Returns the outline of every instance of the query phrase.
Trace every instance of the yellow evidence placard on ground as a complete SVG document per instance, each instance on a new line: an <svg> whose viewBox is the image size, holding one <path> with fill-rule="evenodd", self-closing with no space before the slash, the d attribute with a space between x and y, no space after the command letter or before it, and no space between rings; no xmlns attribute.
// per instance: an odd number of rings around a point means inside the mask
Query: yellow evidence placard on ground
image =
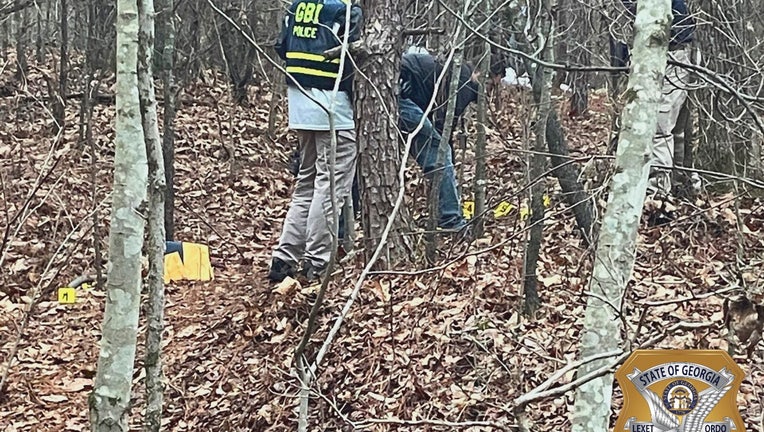
<svg viewBox="0 0 764 432"><path fill-rule="evenodd" d="M471 219L474 215L475 208L475 204L474 201L464 201L462 204L463 217L466 219Z"/></svg>
<svg viewBox="0 0 764 432"><path fill-rule="evenodd" d="M62 287L58 289L58 302L62 304L72 304L76 303L76 292L75 288L69 287Z"/></svg>

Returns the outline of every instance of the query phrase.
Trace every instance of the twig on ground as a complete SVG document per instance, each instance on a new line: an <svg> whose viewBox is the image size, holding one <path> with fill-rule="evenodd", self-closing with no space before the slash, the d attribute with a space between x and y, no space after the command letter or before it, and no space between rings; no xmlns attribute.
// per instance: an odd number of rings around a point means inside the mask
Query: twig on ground
<svg viewBox="0 0 764 432"><path fill-rule="evenodd" d="M96 281L96 277L95 277L91 275L81 275L70 281L67 285L67 287L73 288L77 288L84 284L89 283Z"/></svg>
<svg viewBox="0 0 764 432"><path fill-rule="evenodd" d="M695 295L696 294L690 295L692 296L677 299L654 301L649 301L638 303L638 304L646 307L665 306L663 305L677 304L691 301L695 301L704 299L729 292L739 289L741 288L736 286L731 286L707 293Z"/></svg>
<svg viewBox="0 0 764 432"><path fill-rule="evenodd" d="M358 424L349 419L341 410L336 404L335 402L331 400L326 396L318 390L313 390L313 393L325 401L343 420L355 430L360 428Z"/></svg>
<svg viewBox="0 0 764 432"><path fill-rule="evenodd" d="M9 374L22 340L25 331L28 326L35 307L50 288L63 267L61 265L52 276L46 278L46 276L59 256L61 256L65 246L74 236L80 229L82 225L92 215L88 214L87 216L81 219L79 224L72 229L56 250L51 256L36 286L32 288L29 296L31 300L26 310L21 324L18 328L17 334L7 359L6 364L0 376L0 399L2 399ZM73 247L66 256L63 262L68 262L77 246L85 240L83 235L75 242ZM100 206L91 211L95 212L99 210ZM47 285L42 287L47 278Z"/></svg>

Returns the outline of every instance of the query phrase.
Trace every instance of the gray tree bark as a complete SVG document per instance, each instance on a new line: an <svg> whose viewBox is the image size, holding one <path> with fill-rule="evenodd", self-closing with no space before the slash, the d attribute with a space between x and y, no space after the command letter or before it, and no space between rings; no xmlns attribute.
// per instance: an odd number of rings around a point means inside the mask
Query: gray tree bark
<svg viewBox="0 0 764 432"><path fill-rule="evenodd" d="M157 17L160 24L158 28L162 29L163 36L162 41L161 71L164 97L163 108L163 127L162 146L165 181L164 215L165 221L165 238L171 241L174 237L174 136L175 131L174 124L177 112L177 105L176 100L177 90L174 76L176 31L174 13L174 0L161 0L157 3L160 5Z"/></svg>
<svg viewBox="0 0 764 432"><path fill-rule="evenodd" d="M164 301L165 297L163 276L164 272L165 228L164 200L166 188L162 147L158 126L156 97L153 79L154 27L154 9L153 0L139 0L139 26L138 80L142 123L144 133L149 175L148 204L148 253L149 259L146 350L144 367L146 371L146 406L144 430L148 432L158 432L161 427L164 384L163 380L161 350L162 336L164 321Z"/></svg>
<svg viewBox="0 0 764 432"><path fill-rule="evenodd" d="M538 263L543 235L543 222L545 210L543 203L543 196L545 189L543 174L546 170L546 156L545 156L548 120L552 108L551 101L551 90L553 75L553 70L538 65L536 70L534 84L534 93L538 93L538 108L535 126L535 134L534 151L530 158L529 168L530 180L536 182L530 187L531 209L531 216L529 221L531 225L524 257L524 283L523 287L524 301L524 313L533 317L541 304L537 289L538 281L537 273ZM538 39L540 44L542 60L553 61L552 55L554 46L551 11L553 0L543 0L540 5Z"/></svg>
<svg viewBox="0 0 764 432"><path fill-rule="evenodd" d="M27 27L27 12L26 7L21 7L21 6L23 3L19 0L14 0L14 6L20 8L15 20L16 28L16 50L17 58L16 81L25 82L28 71L28 64L26 54L26 36L25 38Z"/></svg>
<svg viewBox="0 0 764 432"><path fill-rule="evenodd" d="M91 430L98 432L115 431L127 431L139 314L141 286L141 259L145 222L144 215L146 211L147 159L141 118L137 76L138 40L139 23L137 1L119 0L117 6L117 54L115 168L109 243L109 272L106 287L107 292L100 351L94 389L90 396L89 405Z"/></svg>
<svg viewBox="0 0 764 432"><path fill-rule="evenodd" d="M634 266L637 233L647 186L651 140L655 130L661 95L662 78L665 72L671 15L671 2L667 0L639 0L637 9L632 63L623 113L623 126L616 155L616 173L612 179L608 201L600 231L584 320L579 357L584 358L600 353L616 350L622 340L620 322L617 317L621 312L621 302ZM573 432L590 432L607 431L610 417L613 376L610 372L577 388L571 419ZM589 362L578 370L579 377L607 365L609 360Z"/></svg>
<svg viewBox="0 0 764 432"><path fill-rule="evenodd" d="M451 80L447 91L448 99L442 133L435 165L437 167L431 179L429 193L429 208L428 231L426 238L426 258L430 263L434 263L436 259L438 243L436 233L439 217L439 199L440 187L443 177L443 169L439 169L444 165L447 152L451 152L450 143L455 112L460 73L463 60L464 50L462 42L465 32L461 20L457 25L454 41L453 52L453 60L450 68L451 72ZM462 18L466 17L471 1L465 0ZM453 156L456 152L452 152L452 163L456 164Z"/></svg>
<svg viewBox="0 0 764 432"><path fill-rule="evenodd" d="M547 146L549 150L551 163L553 169L551 174L557 178L563 193L563 199L570 206L578 227L587 245L591 244L593 224L593 204L590 196L579 179L580 173L577 165L570 163L570 152L566 142L562 126L555 110L551 110L548 114L545 133ZM533 85L534 102L540 103L541 97L540 86ZM524 39L520 49L530 52L530 43ZM523 62L527 71L532 69L531 62L526 59ZM532 80L537 79L532 75Z"/></svg>
<svg viewBox="0 0 764 432"><path fill-rule="evenodd" d="M475 208L474 215L475 219L474 226L474 232L475 238L481 238L484 232L484 217L481 216L485 213L486 203L486 128L488 106L487 86L490 79L489 75L491 59L491 45L489 41L484 41L483 46L483 56L478 66L482 85L479 88L477 104L477 126L475 148L475 172L473 189L474 191ZM485 15L488 16L492 11L491 7L492 3L491 0L483 0L484 10ZM492 34L490 26L487 30L488 34Z"/></svg>
<svg viewBox="0 0 764 432"><path fill-rule="evenodd" d="M68 76L68 55L69 47L68 24L68 9L66 0L61 0L60 3L61 10L58 12L61 14L60 21L60 35L61 41L60 49L58 91L55 97L52 109L55 122L55 130L61 129L65 127L65 117L66 99Z"/></svg>
<svg viewBox="0 0 764 432"><path fill-rule="evenodd" d="M591 16L591 11L595 10L592 5L576 1L566 2L567 7L561 8L560 20L564 23L566 32L564 36L566 43L566 62L587 66L591 64L591 40L596 33ZM570 86L572 91L570 98L570 107L567 114L572 117L585 116L588 109L588 94L590 86L591 74L583 72L570 72L566 74L560 74ZM554 91L559 90L555 87Z"/></svg>
<svg viewBox="0 0 764 432"><path fill-rule="evenodd" d="M361 171L359 186L362 193L362 214L365 254L370 258L377 247L394 208L400 186L398 175L400 164L405 164L408 155L401 154L399 135L397 131L397 87L400 63L401 5L393 0L371 0L364 2L365 27L364 35L370 59L363 69L369 80L357 79L355 93L357 138L360 151L358 161ZM393 231L377 264L379 268L391 268L407 258L411 242L403 235L410 218L403 205L394 226ZM375 22L385 23L376 27ZM386 110L381 116L380 109Z"/></svg>

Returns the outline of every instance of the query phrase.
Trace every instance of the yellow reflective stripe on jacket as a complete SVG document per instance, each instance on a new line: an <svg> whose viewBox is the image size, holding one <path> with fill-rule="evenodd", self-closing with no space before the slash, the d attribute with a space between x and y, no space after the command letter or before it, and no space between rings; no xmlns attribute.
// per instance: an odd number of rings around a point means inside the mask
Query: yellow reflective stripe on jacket
<svg viewBox="0 0 764 432"><path fill-rule="evenodd" d="M327 60L323 55L310 53L298 52L287 52L286 56L289 59L293 59L313 61L320 62L328 62L337 64L341 63L339 58L330 60Z"/></svg>
<svg viewBox="0 0 764 432"><path fill-rule="evenodd" d="M285 70L289 73L295 73L323 77L332 78L336 78L339 74L336 72L331 72L314 69L304 67L292 66L288 66Z"/></svg>

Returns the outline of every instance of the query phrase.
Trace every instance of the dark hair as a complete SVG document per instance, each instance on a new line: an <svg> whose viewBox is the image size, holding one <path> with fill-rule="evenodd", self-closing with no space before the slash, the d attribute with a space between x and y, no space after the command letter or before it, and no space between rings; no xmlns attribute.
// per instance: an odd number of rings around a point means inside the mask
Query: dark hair
<svg viewBox="0 0 764 432"><path fill-rule="evenodd" d="M490 65L489 69L491 75L496 76L500 76L503 78L506 74L507 62L505 53L493 47L491 51L490 61Z"/></svg>

